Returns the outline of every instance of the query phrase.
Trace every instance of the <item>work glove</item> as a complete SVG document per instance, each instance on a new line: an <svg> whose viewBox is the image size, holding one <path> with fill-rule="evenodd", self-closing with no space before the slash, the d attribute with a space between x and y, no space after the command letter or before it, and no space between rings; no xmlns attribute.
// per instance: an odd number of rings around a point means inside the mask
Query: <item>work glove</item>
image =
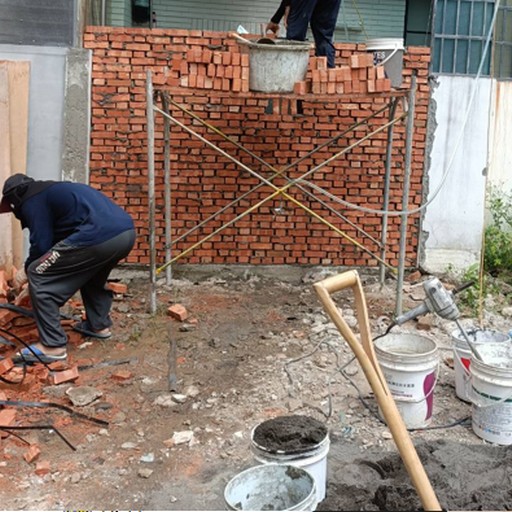
<svg viewBox="0 0 512 512"><path fill-rule="evenodd" d="M274 33L276 35L279 30L279 24L273 22L269 22L266 27L266 30L264 30L268 33L270 31Z"/></svg>
<svg viewBox="0 0 512 512"><path fill-rule="evenodd" d="M30 302L30 298L29 285L26 285L17 296L14 301L14 305L19 306L27 306Z"/></svg>
<svg viewBox="0 0 512 512"><path fill-rule="evenodd" d="M13 278L13 288L17 290L19 290L24 284L28 282L28 279L25 271L23 267L16 272L16 273Z"/></svg>

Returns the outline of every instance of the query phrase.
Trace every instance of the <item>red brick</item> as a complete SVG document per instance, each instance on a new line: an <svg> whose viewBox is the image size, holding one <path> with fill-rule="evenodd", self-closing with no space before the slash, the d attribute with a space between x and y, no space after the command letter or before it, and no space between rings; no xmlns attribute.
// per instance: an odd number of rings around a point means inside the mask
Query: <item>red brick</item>
<svg viewBox="0 0 512 512"><path fill-rule="evenodd" d="M126 294L128 289L127 290L127 285L123 283L113 282L108 282L107 287L113 292L117 294Z"/></svg>
<svg viewBox="0 0 512 512"><path fill-rule="evenodd" d="M39 476L43 476L49 473L50 473L50 463L47 461L40 461L36 463L35 473Z"/></svg>
<svg viewBox="0 0 512 512"><path fill-rule="evenodd" d="M36 444L31 444L23 456L25 460L29 463L30 463L37 459L40 455L41 451L38 445Z"/></svg>
<svg viewBox="0 0 512 512"><path fill-rule="evenodd" d="M185 307L180 304L174 304L168 308L168 315L180 321L183 321L187 319L188 315L188 313Z"/></svg>
<svg viewBox="0 0 512 512"><path fill-rule="evenodd" d="M14 365L14 364L11 358L6 358L2 360L0 360L0 375L2 375L6 373L12 369Z"/></svg>
<svg viewBox="0 0 512 512"><path fill-rule="evenodd" d="M1 410L0 411L0 426L8 427L8 426L13 424L15 420L16 414L16 410L14 409L9 408L5 408Z"/></svg>
<svg viewBox="0 0 512 512"><path fill-rule="evenodd" d="M55 372L51 374L51 381L53 385L57 385L66 382L75 381L79 376L79 374L77 366L73 366L71 369Z"/></svg>
<svg viewBox="0 0 512 512"><path fill-rule="evenodd" d="M127 370L121 370L114 372L111 376L112 379L118 381L125 381L129 380L133 377L133 373Z"/></svg>

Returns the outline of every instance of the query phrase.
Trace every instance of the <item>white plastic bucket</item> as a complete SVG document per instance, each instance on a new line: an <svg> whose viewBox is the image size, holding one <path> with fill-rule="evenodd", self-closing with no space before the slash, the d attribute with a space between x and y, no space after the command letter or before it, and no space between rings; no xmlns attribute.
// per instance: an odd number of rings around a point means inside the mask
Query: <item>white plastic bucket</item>
<svg viewBox="0 0 512 512"><path fill-rule="evenodd" d="M284 40L284 41L276 40L276 44L263 44L253 43L249 45L249 87L251 91L268 92L293 92L295 82L304 80L308 69L311 43Z"/></svg>
<svg viewBox="0 0 512 512"><path fill-rule="evenodd" d="M439 364L439 355L436 343L428 338L423 336L407 333L389 334L374 341L376 356L390 390L407 428L422 428L430 424L433 414L434 391L437 380Z"/></svg>
<svg viewBox="0 0 512 512"><path fill-rule="evenodd" d="M367 51L372 52L375 66L384 66L387 77L390 79L392 87L397 88L401 86L402 82L403 57L404 47L403 38L380 38L368 40L366 44Z"/></svg>
<svg viewBox="0 0 512 512"><path fill-rule="evenodd" d="M470 374L471 350L459 328L450 333L454 344L453 348L454 356L455 388L456 396L462 400L467 402L471 401L469 394L470 382ZM474 343L475 347L480 350L481 345L491 343L498 343L510 341L510 337L508 334L493 330L476 328L470 328L465 331L470 341Z"/></svg>
<svg viewBox="0 0 512 512"><path fill-rule="evenodd" d="M503 445L512 445L512 344L497 343L478 346L478 352L482 358L482 362L472 356L471 361L471 387L470 398L473 403L472 410L472 427L475 434L483 439L492 443Z"/></svg>
<svg viewBox="0 0 512 512"><path fill-rule="evenodd" d="M290 464L305 469L314 477L316 485L317 502L324 501L326 494L327 470L327 456L330 446L330 442L327 429L323 424L310 417L297 415L281 417L266 421L256 426L251 433L251 450L256 461L263 463L279 463ZM261 440L259 434L270 427L280 436L272 440L272 444L267 444L265 440ZM290 419L295 419L299 428L296 430L288 428ZM297 449L291 449L291 445L297 445L296 440L307 440ZM287 423L287 428L282 428L283 422ZM312 429L309 433L308 428Z"/></svg>
<svg viewBox="0 0 512 512"><path fill-rule="evenodd" d="M226 506L226 510L259 511L265 510L284 511L314 511L317 507L315 480L306 470L292 465L278 464L265 464L250 468L240 473L228 482L224 491L224 499Z"/></svg>

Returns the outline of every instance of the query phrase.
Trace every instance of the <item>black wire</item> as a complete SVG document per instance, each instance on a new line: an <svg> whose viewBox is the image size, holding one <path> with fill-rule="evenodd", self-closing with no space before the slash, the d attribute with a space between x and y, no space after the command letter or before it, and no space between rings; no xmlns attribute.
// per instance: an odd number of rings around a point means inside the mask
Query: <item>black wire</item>
<svg viewBox="0 0 512 512"><path fill-rule="evenodd" d="M30 444L29 442L23 439L9 430L21 430L42 429L53 430L73 451L77 450L64 436L57 428L50 424L51 425L44 425L22 426L18 426L0 427L0 429L18 438L28 444Z"/></svg>
<svg viewBox="0 0 512 512"><path fill-rule="evenodd" d="M22 406L29 407L35 407L39 408L46 407L50 407L57 408L79 418L96 423L100 425L108 426L109 422L101 419L90 416L84 414L74 410L71 408L61 404L53 402L38 402L22 401L0 400L0 406L14 406L18 407Z"/></svg>

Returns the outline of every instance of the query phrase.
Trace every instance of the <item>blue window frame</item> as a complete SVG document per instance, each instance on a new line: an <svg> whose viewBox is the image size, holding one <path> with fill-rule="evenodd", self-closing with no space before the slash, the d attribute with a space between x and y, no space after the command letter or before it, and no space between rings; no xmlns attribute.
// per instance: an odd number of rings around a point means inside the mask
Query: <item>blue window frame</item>
<svg viewBox="0 0 512 512"><path fill-rule="evenodd" d="M434 23L432 70L434 73L455 75L476 75L482 58L495 7L495 0L436 0ZM512 78L512 0L501 0L493 37L482 67L482 76L489 76L508 79Z"/></svg>

